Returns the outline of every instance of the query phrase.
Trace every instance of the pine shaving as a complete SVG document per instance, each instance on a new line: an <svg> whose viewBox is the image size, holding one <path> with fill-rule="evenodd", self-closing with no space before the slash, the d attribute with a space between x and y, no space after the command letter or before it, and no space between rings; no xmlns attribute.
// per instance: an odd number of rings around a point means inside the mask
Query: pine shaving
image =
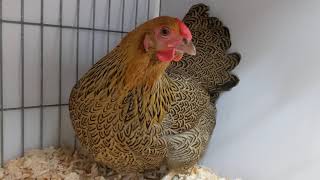
<svg viewBox="0 0 320 180"><path fill-rule="evenodd" d="M17 159L8 161L3 168L0 168L0 179L8 180L17 179L54 179L77 180L94 180L123 179L121 176L109 169L101 170L96 163L83 152L73 152L70 150L62 148L55 148L52 147L41 150L32 150L25 153L25 156ZM190 175L179 175L178 177L174 177L173 179L198 180L229 180L226 178L219 177L209 170L203 167L196 166ZM160 175L164 174L163 172L159 172L154 179L160 179ZM164 176L162 180L168 179L168 176Z"/></svg>

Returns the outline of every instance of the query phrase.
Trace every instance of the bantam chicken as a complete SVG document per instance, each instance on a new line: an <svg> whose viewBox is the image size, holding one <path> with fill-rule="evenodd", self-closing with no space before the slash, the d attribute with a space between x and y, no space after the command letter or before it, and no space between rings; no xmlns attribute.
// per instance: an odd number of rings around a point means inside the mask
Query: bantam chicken
<svg viewBox="0 0 320 180"><path fill-rule="evenodd" d="M137 173L158 168L163 165L176 172L186 172L196 164L205 151L216 123L215 118L216 113L215 102L220 92L231 89L239 82L238 78L229 72L240 62L240 57L237 53L227 54L226 50L231 46L229 31L217 18L208 16L208 6L199 4L192 7L182 21L176 18L164 16L147 21L125 36L118 46L96 63L76 84L73 88L70 96L69 107L72 123L81 145L93 156L95 160L119 173ZM184 53L189 54L183 57Z"/></svg>

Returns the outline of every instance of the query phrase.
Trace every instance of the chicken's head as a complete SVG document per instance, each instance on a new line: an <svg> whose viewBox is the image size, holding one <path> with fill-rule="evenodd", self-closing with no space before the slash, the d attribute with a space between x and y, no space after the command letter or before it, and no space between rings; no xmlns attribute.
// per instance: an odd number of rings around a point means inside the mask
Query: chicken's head
<svg viewBox="0 0 320 180"><path fill-rule="evenodd" d="M177 18L170 17L166 16L164 16L153 19L146 23L146 32L143 41L143 46L145 51L150 53L156 57L159 61L164 62L177 61L181 60L184 53L191 55L195 55L196 51L195 47L192 42L192 35L189 29L182 21Z"/></svg>

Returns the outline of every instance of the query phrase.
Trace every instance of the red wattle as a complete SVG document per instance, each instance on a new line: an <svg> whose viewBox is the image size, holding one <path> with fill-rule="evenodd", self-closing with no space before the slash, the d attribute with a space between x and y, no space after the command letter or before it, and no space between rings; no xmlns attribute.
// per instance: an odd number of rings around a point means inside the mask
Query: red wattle
<svg viewBox="0 0 320 180"><path fill-rule="evenodd" d="M173 60L175 56L175 52L176 52L174 48L171 48L166 50L160 51L159 50L156 54L157 57L160 61L165 62L171 61Z"/></svg>
<svg viewBox="0 0 320 180"><path fill-rule="evenodd" d="M176 53L174 59L173 57L173 61L177 61L176 62L181 60L183 56L183 54L181 53Z"/></svg>

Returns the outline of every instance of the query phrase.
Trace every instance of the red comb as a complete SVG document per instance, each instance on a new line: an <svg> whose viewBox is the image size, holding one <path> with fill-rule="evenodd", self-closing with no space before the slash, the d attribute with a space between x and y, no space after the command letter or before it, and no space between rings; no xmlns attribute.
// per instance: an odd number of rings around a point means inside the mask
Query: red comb
<svg viewBox="0 0 320 180"><path fill-rule="evenodd" d="M192 35L189 29L182 21L177 18L175 19L177 20L180 30L180 34L185 38L190 41L192 39Z"/></svg>

